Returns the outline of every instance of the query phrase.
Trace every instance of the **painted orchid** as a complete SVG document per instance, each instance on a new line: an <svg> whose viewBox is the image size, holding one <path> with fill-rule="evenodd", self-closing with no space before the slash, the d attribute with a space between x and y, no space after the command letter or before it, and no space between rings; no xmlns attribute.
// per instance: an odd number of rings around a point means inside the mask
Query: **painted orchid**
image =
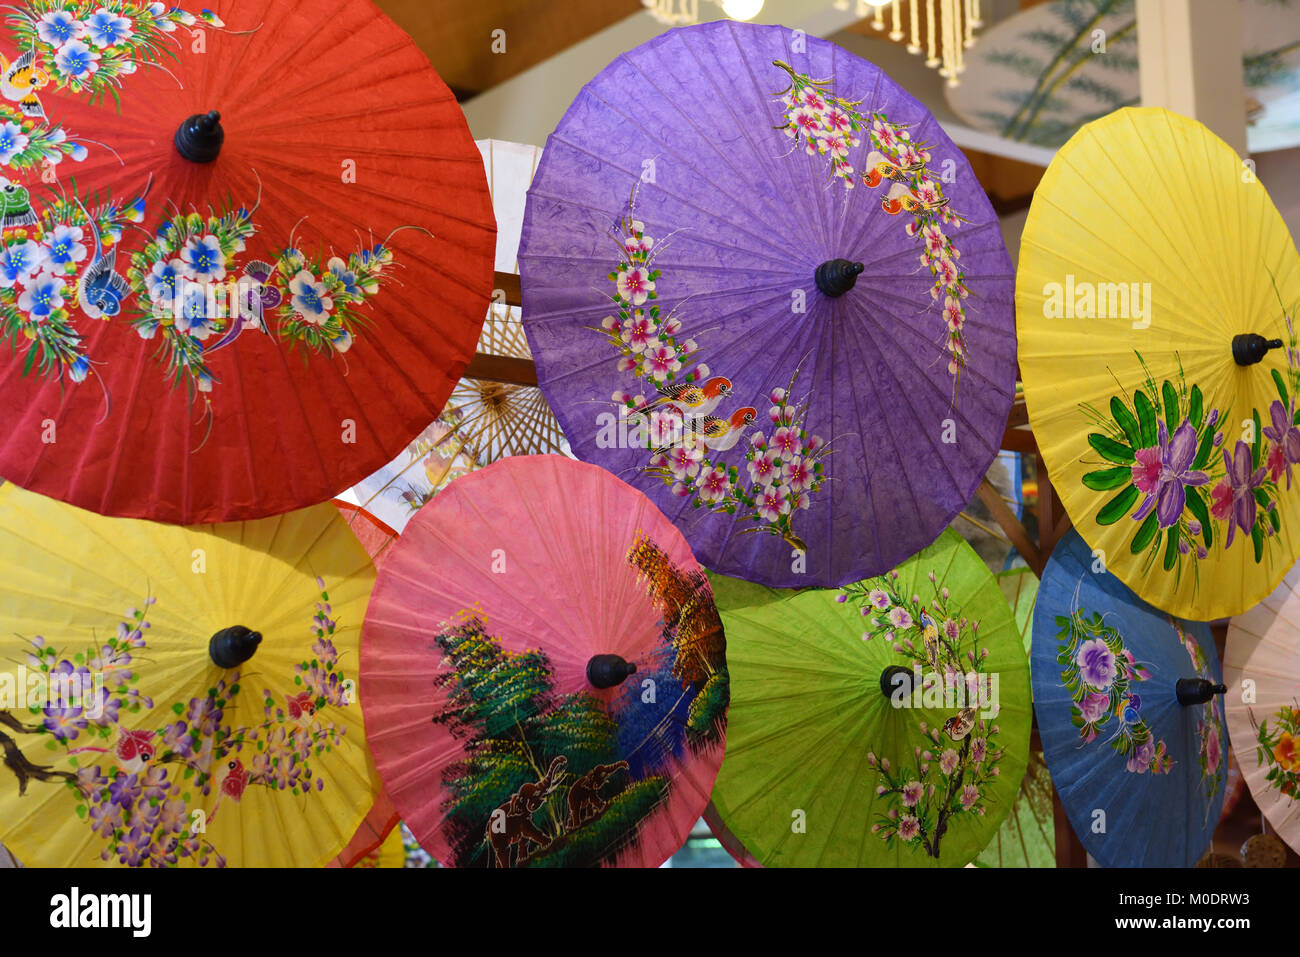
<svg viewBox="0 0 1300 957"><path fill-rule="evenodd" d="M1205 472L1190 469L1197 452L1196 431L1189 421L1184 421L1170 437L1165 423L1161 421L1158 426L1158 460L1152 453L1153 449L1140 450L1139 466L1134 465L1134 485L1147 496L1133 517L1134 521L1143 521L1154 507L1160 527L1167 528L1177 524L1186 506L1186 488L1207 484L1210 478Z"/></svg>

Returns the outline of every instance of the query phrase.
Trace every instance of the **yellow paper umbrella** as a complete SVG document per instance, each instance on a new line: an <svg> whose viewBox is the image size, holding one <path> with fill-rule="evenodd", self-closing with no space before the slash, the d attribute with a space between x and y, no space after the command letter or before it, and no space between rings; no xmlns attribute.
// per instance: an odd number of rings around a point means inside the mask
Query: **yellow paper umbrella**
<svg viewBox="0 0 1300 957"><path fill-rule="evenodd" d="M1029 418L1057 493L1095 558L1148 602L1177 616L1204 621L1240 613L1270 593L1300 554L1300 427L1300 361L1292 319L1300 296L1300 260L1287 228L1249 164L1199 123L1162 109L1123 109L1084 127L1058 152L1038 188L1024 229L1017 281L1019 355Z"/></svg>
<svg viewBox="0 0 1300 957"><path fill-rule="evenodd" d="M360 628L374 579L373 565L339 513L330 503L260 521L188 527L101 516L7 485L0 489L0 720L0 840L23 863L40 866L322 866L344 848L375 799L379 784L368 751L355 684Z"/></svg>
<svg viewBox="0 0 1300 957"><path fill-rule="evenodd" d="M406 852L401 827L394 827L382 843L360 858L351 866L356 868L371 869L405 868Z"/></svg>

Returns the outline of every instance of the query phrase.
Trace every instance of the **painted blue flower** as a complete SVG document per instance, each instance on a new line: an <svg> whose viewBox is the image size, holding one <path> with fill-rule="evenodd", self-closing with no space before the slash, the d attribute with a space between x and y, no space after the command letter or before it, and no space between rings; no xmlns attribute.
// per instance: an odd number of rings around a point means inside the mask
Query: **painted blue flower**
<svg viewBox="0 0 1300 957"><path fill-rule="evenodd" d="M224 279L226 274L226 258L216 237L210 233L201 237L193 237L188 241L180 252L181 268L186 278L199 281Z"/></svg>
<svg viewBox="0 0 1300 957"><path fill-rule="evenodd" d="M149 296L156 308L170 312L178 280L181 276L181 261L174 259L170 261L159 261L154 263L146 279Z"/></svg>
<svg viewBox="0 0 1300 957"><path fill-rule="evenodd" d="M90 34L91 42L102 49L125 41L133 35L131 20L101 7L85 21Z"/></svg>
<svg viewBox="0 0 1300 957"><path fill-rule="evenodd" d="M49 254L47 249L34 241L28 240L23 242L8 244L0 255L0 288L10 288L17 282L25 285L28 279L45 265Z"/></svg>
<svg viewBox="0 0 1300 957"><path fill-rule="evenodd" d="M329 318L330 311L333 307L333 300L325 295L326 291L324 284L319 282L313 274L306 270L301 270L294 276L289 285L292 298L292 307L303 321L316 325L323 325Z"/></svg>
<svg viewBox="0 0 1300 957"><path fill-rule="evenodd" d="M85 24L75 18L69 11L61 9L45 13L36 23L37 34L41 40L55 47L60 47L70 40L83 38L87 32Z"/></svg>
<svg viewBox="0 0 1300 957"><path fill-rule="evenodd" d="M74 39L65 43L57 52L54 59L56 68L71 79L81 80L87 78L99 69L100 54L91 50L82 40Z"/></svg>
<svg viewBox="0 0 1300 957"><path fill-rule="evenodd" d="M347 294L360 297L361 290L357 283L357 277L355 271L349 270L344 260L338 257L333 257L327 262L327 267L333 275L340 283Z"/></svg>
<svg viewBox="0 0 1300 957"><path fill-rule="evenodd" d="M90 371L90 363L86 356L78 354L75 358L68 366L68 372L69 376L73 382L81 382L85 380Z"/></svg>
<svg viewBox="0 0 1300 957"><path fill-rule="evenodd" d="M59 265L65 265L82 261L87 256L87 248L81 241L85 235L80 227L60 224L55 226L47 240L50 260Z"/></svg>
<svg viewBox="0 0 1300 957"><path fill-rule="evenodd" d="M9 165L14 157L26 149L30 142L29 137L22 132L19 126L11 121L6 121L0 128L0 165Z"/></svg>
<svg viewBox="0 0 1300 957"><path fill-rule="evenodd" d="M35 318L47 318L53 310L60 308L64 303L62 296L64 285L62 278L43 271L31 283L18 298L18 307Z"/></svg>
<svg viewBox="0 0 1300 957"><path fill-rule="evenodd" d="M187 282L183 285L181 314L175 318L177 330L201 340L205 339L214 332L213 324L215 316L209 315L208 288L202 285Z"/></svg>

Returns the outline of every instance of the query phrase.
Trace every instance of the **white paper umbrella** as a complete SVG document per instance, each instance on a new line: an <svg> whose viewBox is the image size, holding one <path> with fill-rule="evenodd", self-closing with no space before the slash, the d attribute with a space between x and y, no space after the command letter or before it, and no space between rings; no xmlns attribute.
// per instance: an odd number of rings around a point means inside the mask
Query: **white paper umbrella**
<svg viewBox="0 0 1300 957"><path fill-rule="evenodd" d="M1295 567L1267 599L1230 622L1224 656L1224 677L1229 690L1225 698L1229 736L1244 778L1265 819L1292 848L1300 852L1300 566Z"/></svg>
<svg viewBox="0 0 1300 957"><path fill-rule="evenodd" d="M539 388L467 377L458 382L444 412L400 455L344 495L400 533L411 516L444 485L467 472L507 456L533 454L568 454L567 443ZM476 141L485 165L498 228L495 267L498 272L518 274L517 255L527 192L543 150L530 145L488 139ZM478 344L479 353L522 359L532 359L522 327L520 307L508 305L494 295Z"/></svg>

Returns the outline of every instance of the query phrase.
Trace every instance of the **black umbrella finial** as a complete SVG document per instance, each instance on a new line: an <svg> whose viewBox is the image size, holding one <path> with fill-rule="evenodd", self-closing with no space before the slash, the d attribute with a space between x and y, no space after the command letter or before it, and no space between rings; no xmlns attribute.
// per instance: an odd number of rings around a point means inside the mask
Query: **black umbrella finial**
<svg viewBox="0 0 1300 957"><path fill-rule="evenodd" d="M627 661L617 654L598 654L589 659L586 670L588 682L597 689L604 689L616 686L638 670L636 664Z"/></svg>
<svg viewBox="0 0 1300 957"><path fill-rule="evenodd" d="M205 113L191 115L181 123L174 137L174 145L182 157L193 162L204 163L214 161L219 154L224 141L224 132L220 123L220 113L214 109Z"/></svg>
<svg viewBox="0 0 1300 957"><path fill-rule="evenodd" d="M209 652L211 659L219 668L226 669L237 667L252 658L262 640L261 634L241 625L235 625L216 632L210 639Z"/></svg>
<svg viewBox="0 0 1300 957"><path fill-rule="evenodd" d="M838 258L821 263L814 272L814 279L818 290L828 297L839 297L853 288L857 278L864 270L864 263L856 263L842 258Z"/></svg>
<svg viewBox="0 0 1300 957"><path fill-rule="evenodd" d="M1283 348L1283 341L1279 338L1270 340L1258 334L1238 334L1232 338L1232 351L1234 360L1238 365L1245 366L1260 363L1270 349Z"/></svg>
<svg viewBox="0 0 1300 957"><path fill-rule="evenodd" d="M1197 678L1180 678L1176 683L1176 693L1179 703L1183 706L1208 703L1215 695L1226 695L1227 688L1225 684L1212 682L1207 679L1199 677Z"/></svg>
<svg viewBox="0 0 1300 957"><path fill-rule="evenodd" d="M913 671L900 665L889 665L881 672L880 681L880 688L883 695L893 701L895 695L902 691L904 700L911 698L915 689L915 676Z"/></svg>

